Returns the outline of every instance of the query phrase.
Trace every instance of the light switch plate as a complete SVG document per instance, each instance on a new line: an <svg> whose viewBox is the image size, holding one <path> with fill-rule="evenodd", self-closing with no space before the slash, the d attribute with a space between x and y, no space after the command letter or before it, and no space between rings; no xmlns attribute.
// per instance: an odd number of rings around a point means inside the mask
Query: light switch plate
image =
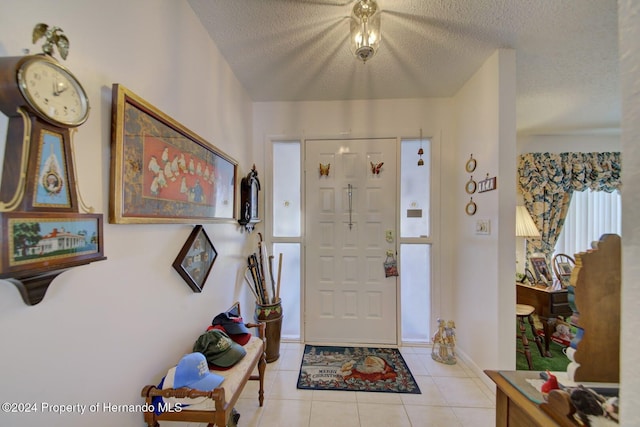
<svg viewBox="0 0 640 427"><path fill-rule="evenodd" d="M486 219L478 219L476 222L476 234L479 235L489 235L490 233L490 220Z"/></svg>

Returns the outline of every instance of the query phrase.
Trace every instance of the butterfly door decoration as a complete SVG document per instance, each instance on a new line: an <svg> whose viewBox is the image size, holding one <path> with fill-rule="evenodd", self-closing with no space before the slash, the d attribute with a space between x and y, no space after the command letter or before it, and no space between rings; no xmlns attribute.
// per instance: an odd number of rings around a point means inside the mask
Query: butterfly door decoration
<svg viewBox="0 0 640 427"><path fill-rule="evenodd" d="M372 174L377 175L379 175L384 162L381 162L376 164L372 162L370 162Z"/></svg>
<svg viewBox="0 0 640 427"><path fill-rule="evenodd" d="M320 176L329 176L330 168L330 163L324 165L321 163L320 162L319 167Z"/></svg>

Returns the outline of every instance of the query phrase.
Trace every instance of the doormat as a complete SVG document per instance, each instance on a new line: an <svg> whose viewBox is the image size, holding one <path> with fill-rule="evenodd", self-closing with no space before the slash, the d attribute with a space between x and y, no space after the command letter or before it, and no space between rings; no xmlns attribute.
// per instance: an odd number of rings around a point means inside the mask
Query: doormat
<svg viewBox="0 0 640 427"><path fill-rule="evenodd" d="M305 345L297 386L298 389L386 392L422 394L413 376L398 349L391 348L346 347L332 346L319 346Z"/></svg>

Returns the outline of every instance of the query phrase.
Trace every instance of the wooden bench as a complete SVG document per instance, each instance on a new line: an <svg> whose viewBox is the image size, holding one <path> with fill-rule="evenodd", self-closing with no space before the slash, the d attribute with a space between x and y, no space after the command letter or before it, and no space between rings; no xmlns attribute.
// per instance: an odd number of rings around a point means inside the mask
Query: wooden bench
<svg viewBox="0 0 640 427"><path fill-rule="evenodd" d="M259 406L263 407L264 393L264 375L266 364L265 323L246 323L247 328L257 328L259 335L251 337L250 341L244 346L246 354L238 363L228 370L211 372L226 377L221 386L210 391L203 391L191 389L184 387L177 389L160 389L154 385L148 385L143 388L141 394L145 399L148 410L144 412L144 420L148 427L159 427L158 421L174 421L208 423L208 427L218 426L222 427L226 426L234 407L248 380L259 380L259 389L258 396ZM153 411L153 398L159 396L165 399L177 398L182 399L207 398L204 402L196 405L182 407L180 411L167 411L157 414ZM235 312L240 316L240 304L236 302L228 312ZM257 367L259 375L252 375Z"/></svg>

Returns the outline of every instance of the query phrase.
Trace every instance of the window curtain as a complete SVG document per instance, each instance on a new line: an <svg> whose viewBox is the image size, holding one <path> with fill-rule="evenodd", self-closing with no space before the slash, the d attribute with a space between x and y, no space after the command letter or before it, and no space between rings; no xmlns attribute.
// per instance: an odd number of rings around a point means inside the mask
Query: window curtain
<svg viewBox="0 0 640 427"><path fill-rule="evenodd" d="M555 245L555 250L553 254L562 253L572 256L577 253L587 251L591 246L592 242L598 241L603 234L616 234L621 235L621 198L619 190L609 193L602 191L593 191L589 189L584 191L573 193L569 209L562 228Z"/></svg>
<svg viewBox="0 0 640 427"><path fill-rule="evenodd" d="M531 253L542 253L548 259L553 252L567 213L573 192L589 189L596 191L613 192L621 187L620 177L621 165L619 152L586 153L569 152L567 153L527 153L519 156L518 169L518 186L524 197L524 202L542 237L528 239L526 254L527 263Z"/></svg>

